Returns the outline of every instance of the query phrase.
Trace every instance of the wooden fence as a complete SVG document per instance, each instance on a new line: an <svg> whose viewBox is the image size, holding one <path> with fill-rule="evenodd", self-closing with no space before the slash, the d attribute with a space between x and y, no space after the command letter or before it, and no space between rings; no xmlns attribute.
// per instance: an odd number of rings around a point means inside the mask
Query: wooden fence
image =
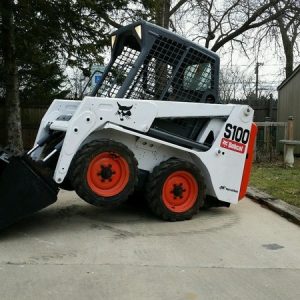
<svg viewBox="0 0 300 300"><path fill-rule="evenodd" d="M257 100L253 99L249 100L248 101L235 99L228 102L228 103L235 104L247 104L253 108L254 110L254 121L257 122L264 122L268 117L270 121L276 121L277 119L277 100L273 99L261 99Z"/></svg>
<svg viewBox="0 0 300 300"><path fill-rule="evenodd" d="M32 107L26 106L21 107L21 112L23 132L23 140L25 149L29 149L33 145L38 128L42 118L49 106L43 105L30 106ZM5 108L2 104L0 107L0 145L5 145Z"/></svg>

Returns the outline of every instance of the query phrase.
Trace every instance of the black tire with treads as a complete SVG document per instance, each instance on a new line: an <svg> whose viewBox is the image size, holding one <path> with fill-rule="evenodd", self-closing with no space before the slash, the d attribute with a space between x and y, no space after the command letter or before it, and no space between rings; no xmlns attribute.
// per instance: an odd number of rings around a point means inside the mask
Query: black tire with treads
<svg viewBox="0 0 300 300"><path fill-rule="evenodd" d="M86 144L77 152L72 162L70 170L70 176L72 184L74 187L76 192L82 199L91 204L100 207L112 208L117 206L126 201L129 195L133 192L138 179L137 173L138 175L137 161L135 158L133 153L124 144L106 139L101 140L96 140ZM89 185L87 177L88 168L93 159L102 153L107 153L107 152L111 153L124 159L128 165L129 171L129 178L127 183L123 190L117 194L112 196L105 196L96 194Z"/></svg>
<svg viewBox="0 0 300 300"><path fill-rule="evenodd" d="M175 158L171 158L157 166L150 175L146 187L146 196L148 204L153 213L164 220L171 221L179 221L191 219L194 215L198 213L200 207L204 206L205 188L204 180L201 175L200 171L195 165L190 162L183 160ZM188 173L194 178L197 183L198 187L198 191L196 200L192 207L182 212L175 212L171 210L165 205L162 194L163 194L163 189L165 182L173 173L183 171Z"/></svg>

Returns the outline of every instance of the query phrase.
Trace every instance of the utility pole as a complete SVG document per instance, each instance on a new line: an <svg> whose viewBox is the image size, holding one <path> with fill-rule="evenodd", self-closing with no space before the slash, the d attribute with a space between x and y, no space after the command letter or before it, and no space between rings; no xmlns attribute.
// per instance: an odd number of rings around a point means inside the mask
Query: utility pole
<svg viewBox="0 0 300 300"><path fill-rule="evenodd" d="M257 62L255 67L256 81L256 100L258 100L258 90L259 74L259 66L261 66L264 64L262 63Z"/></svg>
<svg viewBox="0 0 300 300"><path fill-rule="evenodd" d="M269 97L270 97L269 102L269 113L270 121L273 121L273 94L271 93Z"/></svg>

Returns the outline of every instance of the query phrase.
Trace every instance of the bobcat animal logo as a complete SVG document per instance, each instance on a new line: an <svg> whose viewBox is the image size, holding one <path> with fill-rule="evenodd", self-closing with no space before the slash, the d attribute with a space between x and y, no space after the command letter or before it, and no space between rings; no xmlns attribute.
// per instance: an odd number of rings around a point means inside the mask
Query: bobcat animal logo
<svg viewBox="0 0 300 300"><path fill-rule="evenodd" d="M133 106L134 105L128 106L123 106L121 105L117 102L119 108L117 112L115 113L120 116L120 121L124 121L124 118L129 119L130 119L132 112L131 114L131 110Z"/></svg>

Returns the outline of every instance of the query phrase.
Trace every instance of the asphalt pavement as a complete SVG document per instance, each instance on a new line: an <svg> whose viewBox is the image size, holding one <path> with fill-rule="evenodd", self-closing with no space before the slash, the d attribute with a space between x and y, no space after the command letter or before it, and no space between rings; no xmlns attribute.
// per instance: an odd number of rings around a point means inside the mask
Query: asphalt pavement
<svg viewBox="0 0 300 300"><path fill-rule="evenodd" d="M216 208L201 212L190 221L178 222L165 222L156 218L142 205L127 205L111 211L95 208L80 200L74 193L62 192L56 204L18 223L0 233L0 299L73 299L137 300L150 299L184 299L188 300L207 299L300 299L300 227L276 214L247 199L230 208Z"/></svg>

